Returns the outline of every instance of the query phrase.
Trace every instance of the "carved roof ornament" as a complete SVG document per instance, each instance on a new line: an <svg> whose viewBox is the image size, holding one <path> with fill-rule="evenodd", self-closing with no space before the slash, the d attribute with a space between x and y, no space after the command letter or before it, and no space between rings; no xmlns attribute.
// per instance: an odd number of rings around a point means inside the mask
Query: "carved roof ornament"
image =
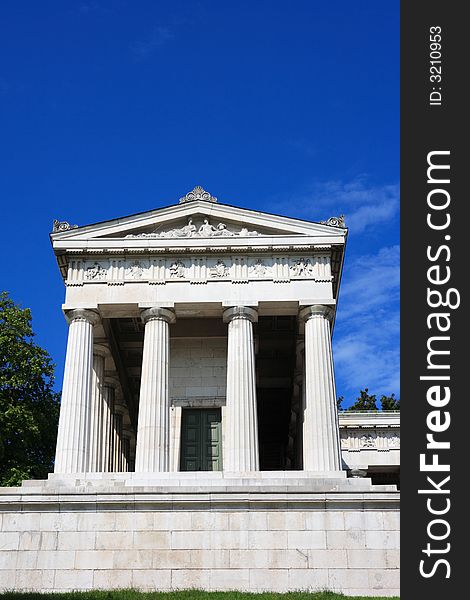
<svg viewBox="0 0 470 600"><path fill-rule="evenodd" d="M344 215L340 215L339 217L332 217L330 218L326 221L321 221L320 223L325 225L334 226L332 227L346 228Z"/></svg>
<svg viewBox="0 0 470 600"><path fill-rule="evenodd" d="M78 228L78 225L72 225L66 221L60 221L56 219L54 219L53 224L53 228L52 233L54 233L66 231L73 229Z"/></svg>
<svg viewBox="0 0 470 600"><path fill-rule="evenodd" d="M198 200L202 200L215 203L217 202L217 198L212 196L209 192L205 191L201 186L196 186L194 189L181 198L180 198L179 202L180 204L192 201Z"/></svg>

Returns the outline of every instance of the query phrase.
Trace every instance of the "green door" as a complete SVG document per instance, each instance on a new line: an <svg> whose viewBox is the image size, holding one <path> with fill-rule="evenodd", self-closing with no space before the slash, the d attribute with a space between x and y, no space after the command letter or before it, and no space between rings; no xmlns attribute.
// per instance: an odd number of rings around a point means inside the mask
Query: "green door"
<svg viewBox="0 0 470 600"><path fill-rule="evenodd" d="M219 407L218 409L183 409L182 420L181 451L181 458L180 465L181 471L215 471L222 470L221 416L221 411Z"/></svg>

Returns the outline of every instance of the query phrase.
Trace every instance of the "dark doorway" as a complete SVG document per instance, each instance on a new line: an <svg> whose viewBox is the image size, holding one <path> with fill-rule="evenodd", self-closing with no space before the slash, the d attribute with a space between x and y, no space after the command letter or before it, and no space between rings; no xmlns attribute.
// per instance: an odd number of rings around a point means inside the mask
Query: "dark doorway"
<svg viewBox="0 0 470 600"><path fill-rule="evenodd" d="M221 413L220 408L208 409L195 409L183 408L182 417L181 444L181 454L180 467L181 471L218 471L222 470Z"/></svg>
<svg viewBox="0 0 470 600"><path fill-rule="evenodd" d="M261 316L257 325L258 350L256 359L257 379L257 400L260 470L286 470L289 436L289 428L291 416L291 405L295 357L295 345L297 321L294 316Z"/></svg>

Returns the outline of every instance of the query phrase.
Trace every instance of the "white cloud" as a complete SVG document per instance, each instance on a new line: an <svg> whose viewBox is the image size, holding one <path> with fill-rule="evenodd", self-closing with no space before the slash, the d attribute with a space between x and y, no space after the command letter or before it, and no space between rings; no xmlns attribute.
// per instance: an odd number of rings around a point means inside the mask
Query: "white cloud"
<svg viewBox="0 0 470 600"><path fill-rule="evenodd" d="M369 182L366 176L361 176L349 181L332 180L324 182L315 182L307 187L307 189L285 200L276 202L279 212L283 211L282 207L288 204L290 213L295 212L297 216L317 221L326 219L330 216L337 216L344 213L346 220L346 224L353 233L361 233L370 226L389 221L395 218L399 211L399 184L383 185L375 185Z"/></svg>
<svg viewBox="0 0 470 600"><path fill-rule="evenodd" d="M398 245L380 248L376 253L353 257L347 256L340 293L333 343L338 393L346 398L346 406L358 396L361 389L368 388L370 392L379 396L394 393L399 397L399 287L400 283L399 264L400 254ZM290 198L283 197L272 203L277 212L284 213L314 221L320 221L343 213L351 235L376 233L378 225L392 224L399 214L399 184L374 185L367 176L363 175L350 180L332 180L324 182L313 182L299 193L292 194Z"/></svg>
<svg viewBox="0 0 470 600"><path fill-rule="evenodd" d="M359 314L363 314L365 309L369 314L372 309L380 309L388 305L395 304L399 299L400 272L399 267L400 254L399 245L381 248L377 254L358 256L346 267L340 291L340 301L342 305L342 316L349 319Z"/></svg>
<svg viewBox="0 0 470 600"><path fill-rule="evenodd" d="M352 211L347 218L347 224L351 231L358 232L362 232L369 226L388 221L395 217L398 211L398 196L391 195L390 197L375 198L375 203L371 202L360 207L356 210Z"/></svg>
<svg viewBox="0 0 470 600"><path fill-rule="evenodd" d="M392 393L399 394L399 246L381 248L377 254L357 257L345 272L345 277L340 295L334 339L334 352L338 391L349 399L356 397L361 389L368 387L371 393L388 395Z"/></svg>

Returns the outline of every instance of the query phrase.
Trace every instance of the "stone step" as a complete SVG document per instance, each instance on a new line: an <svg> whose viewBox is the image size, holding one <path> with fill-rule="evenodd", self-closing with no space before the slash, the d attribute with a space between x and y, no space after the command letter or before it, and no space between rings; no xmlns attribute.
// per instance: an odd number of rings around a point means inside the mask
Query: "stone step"
<svg viewBox="0 0 470 600"><path fill-rule="evenodd" d="M334 480L330 479L294 480L229 480L192 480L174 481L136 480L132 479L122 480L97 479L89 480L79 478L72 480L53 480L35 481L33 486L25 485L19 488L5 488L5 493L11 494L42 495L52 494L85 496L92 494L118 495L173 494L182 495L197 494L207 496L214 494L274 494L280 496L284 494L290 495L321 494L329 493L338 494L344 493L356 495L365 493L388 492L397 492L395 485L372 485L370 479L344 479Z"/></svg>
<svg viewBox="0 0 470 600"><path fill-rule="evenodd" d="M23 480L21 484L21 487L25 487L29 488L34 487L40 487L43 485L44 481L45 480Z"/></svg>

